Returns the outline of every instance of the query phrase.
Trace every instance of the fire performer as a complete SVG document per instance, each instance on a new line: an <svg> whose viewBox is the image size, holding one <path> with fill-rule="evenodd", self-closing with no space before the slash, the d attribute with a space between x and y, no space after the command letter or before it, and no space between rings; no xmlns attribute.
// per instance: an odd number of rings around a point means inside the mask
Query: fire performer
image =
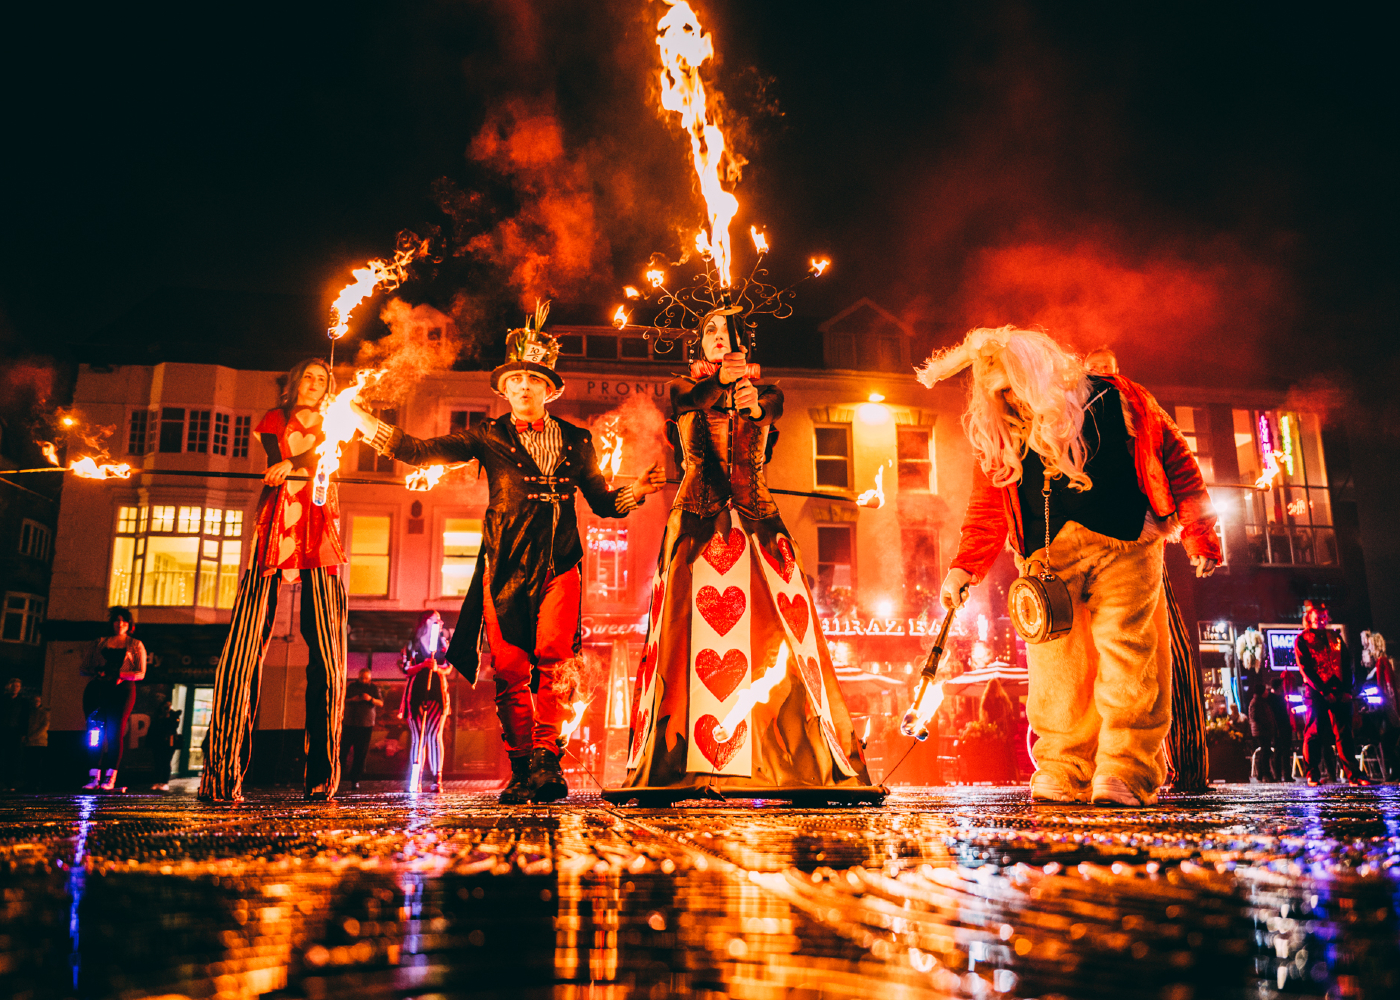
<svg viewBox="0 0 1400 1000"><path fill-rule="evenodd" d="M113 634L98 640L90 649L81 669L91 679L85 687L82 698L84 713L88 720L88 749L94 767L90 771L91 779L84 789L114 791L136 694L135 684L144 678L147 667L147 655L143 643L132 634L135 628L133 615L129 609L117 606L109 609L109 620Z"/></svg>
<svg viewBox="0 0 1400 1000"><path fill-rule="evenodd" d="M1154 803L1165 775L1160 746L1171 722L1172 662L1168 608L1162 586L1164 539L1179 534L1198 576L1211 574L1222 555L1214 531L1216 518L1197 463L1174 424L1147 390L1119 375L1094 375L1046 334L1006 327L972 330L962 344L929 359L918 376L929 387L971 365L972 379L963 423L974 450L973 486L958 553L941 589L944 606L960 604L962 589L983 579L1011 534L1022 572L1033 561L1062 581L1074 606L1066 634L1028 645L1028 723L1039 736L1032 751L1037 769L1031 780L1032 799L1141 806Z"/></svg>
<svg viewBox="0 0 1400 1000"><path fill-rule="evenodd" d="M451 697L448 682L454 668L447 662L448 636L438 611L430 610L420 614L411 642L401 650L400 666L407 678L399 711L409 726L411 737L410 769L407 788L414 793L421 787L423 765L426 759L434 793L441 791L444 747L443 732L445 721L451 717Z"/></svg>
<svg viewBox="0 0 1400 1000"><path fill-rule="evenodd" d="M1354 786L1370 784L1357 773L1357 754L1352 731L1353 697L1353 667L1348 649L1340 634L1328 628L1329 617L1325 603L1306 600L1303 611L1303 629L1295 639L1295 657L1304 681L1304 701L1307 711L1303 745L1308 784L1314 786L1320 783L1320 766L1326 740L1322 732L1328 730L1337 755L1338 776Z"/></svg>
<svg viewBox="0 0 1400 1000"><path fill-rule="evenodd" d="M884 796L871 786L860 742L855 736L795 547L766 483L765 467L784 397L778 386L755 384L760 368L747 362L752 337L734 336L733 327L750 331L736 307L714 309L702 316L688 376L670 382L677 459L685 471L666 528L654 580L647 643L635 685L627 780L623 788L604 793L613 801L675 799L694 792L789 797L794 789L841 798L840 788L868 799Z"/></svg>
<svg viewBox="0 0 1400 1000"><path fill-rule="evenodd" d="M310 478L288 478L294 470L309 474L317 467L316 447L324 440L321 406L335 394L334 376L325 361L307 358L289 371L280 406L269 411L255 429L266 452L268 466L255 518L255 546L241 580L232 615L229 634L217 668L207 753L198 796L212 801L240 801L243 780L251 759L251 732L256 718L260 675L275 618L280 583L300 583L300 626L310 654L306 668L305 795L309 800L331 799L339 783L341 734L346 684L347 600L337 569L346 561L339 534L338 497L333 483L324 507L313 503Z"/></svg>
<svg viewBox="0 0 1400 1000"><path fill-rule="evenodd" d="M665 483L665 475L653 464L630 485L610 492L599 470L590 432L548 414L545 407L563 394L564 380L555 370L559 343L542 329L549 311L546 301L524 327L509 332L506 362L491 372L491 387L509 403L510 413L457 434L425 440L417 439L357 408L362 431L377 451L411 465L478 460L488 479L490 493L480 553L446 659L472 684L477 680L479 635L485 630L495 675L497 709L513 773L499 800L506 804L555 801L568 795L558 742L565 709L554 682L559 664L581 651L581 543L572 499L577 488L598 517L622 518Z"/></svg>

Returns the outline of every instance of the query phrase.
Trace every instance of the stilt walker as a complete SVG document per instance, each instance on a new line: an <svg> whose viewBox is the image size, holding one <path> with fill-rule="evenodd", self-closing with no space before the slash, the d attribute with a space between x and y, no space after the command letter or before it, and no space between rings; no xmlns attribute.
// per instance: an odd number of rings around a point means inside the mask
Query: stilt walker
<svg viewBox="0 0 1400 1000"><path fill-rule="evenodd" d="M334 380L328 365L320 359L306 359L289 372L281 406L269 411L255 429L266 451L268 467L255 517L254 545L238 589L228 637L217 668L208 746L198 797L212 801L239 801L251 756L252 729L256 721L261 671L276 614L281 583L299 585L299 627L310 651L306 670L305 797L314 800L330 799L339 785L340 745L346 683L347 599L337 570L346 560L340 540L338 498L333 482L324 507L313 503L310 478L287 478L292 471L314 472L317 462L315 448L323 441L321 408L334 392Z"/></svg>
<svg viewBox="0 0 1400 1000"><path fill-rule="evenodd" d="M454 668L447 662L448 636L438 611L425 611L420 615L413 638L401 653L400 666L407 678L400 710L410 729L411 745L408 791L413 794L421 789L423 768L426 763L432 784L431 791L441 791L444 747L444 724L451 716L451 696L448 682Z"/></svg>
<svg viewBox="0 0 1400 1000"><path fill-rule="evenodd" d="M458 433L423 441L357 408L363 434L380 453L412 465L477 461L487 476L490 493L480 553L446 658L471 684L477 680L478 647L483 631L491 649L497 708L513 774L501 797L502 804L555 801L568 795L558 740L566 709L554 685L558 665L581 651L580 568L583 553L574 506L574 490L579 490L597 517L621 518L664 484L665 476L654 464L629 486L610 491L598 467L590 432L549 415L544 407L563 393L564 381L554 368L560 347L555 339L541 330L548 313L548 302L539 305L525 327L509 332L506 362L491 372L492 389L508 401L512 412Z"/></svg>
<svg viewBox="0 0 1400 1000"><path fill-rule="evenodd" d="M645 651L635 684L627 778L623 787L603 792L610 801L649 804L709 795L857 802L882 800L887 791L871 786L861 744L855 736L794 542L766 485L765 466L783 409L783 393L774 385L754 385L760 370L746 361L753 338L731 333L731 325L747 332L738 307L717 308L702 316L690 375L669 383L678 458L685 472L669 517L654 581Z"/></svg>

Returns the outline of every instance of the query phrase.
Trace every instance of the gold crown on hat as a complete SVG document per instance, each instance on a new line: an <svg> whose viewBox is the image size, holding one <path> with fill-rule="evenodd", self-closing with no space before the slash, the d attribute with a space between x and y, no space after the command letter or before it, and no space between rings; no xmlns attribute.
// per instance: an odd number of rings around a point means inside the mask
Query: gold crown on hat
<svg viewBox="0 0 1400 1000"><path fill-rule="evenodd" d="M534 316L527 315L525 327L510 330L507 335L506 346L506 364L522 362L538 364L553 370L559 354L559 343L552 335L545 333L542 329L550 311L550 300L538 301Z"/></svg>

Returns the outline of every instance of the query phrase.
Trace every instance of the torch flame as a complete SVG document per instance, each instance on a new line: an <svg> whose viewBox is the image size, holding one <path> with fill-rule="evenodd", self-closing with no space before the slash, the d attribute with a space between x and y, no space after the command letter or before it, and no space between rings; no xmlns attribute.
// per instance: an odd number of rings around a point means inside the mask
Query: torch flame
<svg viewBox="0 0 1400 1000"><path fill-rule="evenodd" d="M654 269L646 271L646 278L653 288L661 288L665 280L665 275L663 271L658 269Z"/></svg>
<svg viewBox="0 0 1400 1000"><path fill-rule="evenodd" d="M695 239L695 244L697 252L703 257L709 259L712 255L712 249L703 230L697 232Z"/></svg>
<svg viewBox="0 0 1400 1000"><path fill-rule="evenodd" d="M1265 468L1253 485L1258 490L1271 490L1274 480L1281 471L1276 458L1281 457L1281 453L1273 451L1265 453Z"/></svg>
<svg viewBox="0 0 1400 1000"><path fill-rule="evenodd" d="M613 325L620 330L626 327L629 318L622 306L619 306L616 311L612 319Z"/></svg>
<svg viewBox="0 0 1400 1000"><path fill-rule="evenodd" d="M635 299L640 297L641 293L636 287L628 285L624 287L624 293L628 299Z"/></svg>
<svg viewBox="0 0 1400 1000"><path fill-rule="evenodd" d="M84 457L76 460L70 464L70 471L74 472L79 478L97 479L101 480L117 478L122 479L130 478L133 472L132 467L127 463L98 465L91 457Z"/></svg>
<svg viewBox="0 0 1400 1000"><path fill-rule="evenodd" d="M39 442L40 450L46 460L56 467L61 464L58 458L54 442Z"/></svg>
<svg viewBox="0 0 1400 1000"><path fill-rule="evenodd" d="M340 447L352 438L358 427L357 419L350 405L357 401L361 391L384 374L383 370L364 370L357 371L353 384L337 393L334 399L327 407L323 417L322 430L326 439L317 447L318 463L314 477L312 500L318 507L326 504L330 477L339 469Z"/></svg>
<svg viewBox="0 0 1400 1000"><path fill-rule="evenodd" d="M579 700L572 703L573 716L560 728L559 743L561 747L566 745L573 734L580 726L586 711L591 702L584 700Z"/></svg>
<svg viewBox="0 0 1400 1000"><path fill-rule="evenodd" d="M407 277L407 268L415 260L428 252L429 240L413 241L397 251L392 260L372 259L364 267L352 269L353 281L342 290L331 307L332 325L328 332L331 339L341 339L348 331L348 326L353 310L381 286L387 291L398 287Z"/></svg>
<svg viewBox="0 0 1400 1000"><path fill-rule="evenodd" d="M757 252L761 254L766 253L769 249L765 233L761 233L757 231L756 226L751 226L750 231Z"/></svg>
<svg viewBox="0 0 1400 1000"><path fill-rule="evenodd" d="M446 471L446 465L436 464L420 469L416 469L408 473L405 479L405 487L411 491L428 491L435 487Z"/></svg>
<svg viewBox="0 0 1400 1000"><path fill-rule="evenodd" d="M921 741L927 739L929 722L937 712L944 699L943 682L939 681L928 685L921 683L919 692L914 703L906 713L900 727L902 733L907 736L913 736Z"/></svg>
<svg viewBox="0 0 1400 1000"><path fill-rule="evenodd" d="M885 496L882 483L883 465L876 472L873 488L860 494L857 500L859 506L875 509L883 508L885 501Z"/></svg>
<svg viewBox="0 0 1400 1000"><path fill-rule="evenodd" d="M814 276L820 277L832 262L829 259L825 258L818 259L813 257L810 262L810 273Z"/></svg>
<svg viewBox="0 0 1400 1000"><path fill-rule="evenodd" d="M730 287L730 254L729 225L738 208L738 200L721 186L721 168L730 169L726 162L726 140L719 126L709 113L705 88L700 75L700 66L714 56L713 37L702 31L696 14L685 0L678 0L659 21L657 41L662 61L660 102L663 109L679 113L684 128L690 133L694 166L707 208L709 224L708 244L712 249L721 287Z"/></svg>
<svg viewBox="0 0 1400 1000"><path fill-rule="evenodd" d="M610 481L617 476L620 471L623 451L623 438L619 432L610 433L601 431L597 435L599 445L597 450L599 471Z"/></svg>
<svg viewBox="0 0 1400 1000"><path fill-rule="evenodd" d="M713 733L715 740L727 743L735 729L756 704L767 702L773 690L787 674L788 646L785 641L781 646L774 665L768 669L760 679L739 695L737 701Z"/></svg>

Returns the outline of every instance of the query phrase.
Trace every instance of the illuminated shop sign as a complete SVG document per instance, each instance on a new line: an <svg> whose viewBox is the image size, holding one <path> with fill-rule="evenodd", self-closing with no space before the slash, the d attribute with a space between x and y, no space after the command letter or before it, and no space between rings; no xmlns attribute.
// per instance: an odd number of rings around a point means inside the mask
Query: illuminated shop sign
<svg viewBox="0 0 1400 1000"><path fill-rule="evenodd" d="M1198 636L1201 643L1227 644L1233 642L1231 624L1227 621L1198 621Z"/></svg>
<svg viewBox="0 0 1400 1000"><path fill-rule="evenodd" d="M612 616L583 616L581 620L581 633L582 641L606 641L618 638L624 638L641 640L646 635L646 619L628 619Z"/></svg>
<svg viewBox="0 0 1400 1000"><path fill-rule="evenodd" d="M858 618L843 618L821 619L821 625L824 635L841 637L857 636L919 637L936 633L938 622L934 621L926 622L911 618L902 619L873 617L868 619Z"/></svg>

